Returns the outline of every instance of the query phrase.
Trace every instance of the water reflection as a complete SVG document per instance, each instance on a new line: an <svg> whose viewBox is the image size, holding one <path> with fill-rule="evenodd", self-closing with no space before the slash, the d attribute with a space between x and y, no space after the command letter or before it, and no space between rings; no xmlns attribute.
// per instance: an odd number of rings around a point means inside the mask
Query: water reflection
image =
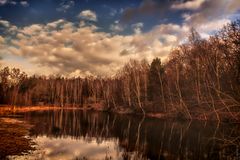
<svg viewBox="0 0 240 160"><path fill-rule="evenodd" d="M240 158L239 147L239 136L240 129L239 125L233 124L223 124L196 122L187 122L165 121L157 119L105 113L81 111L77 110L58 110L56 111L33 112L25 113L25 119L34 125L31 131L31 135L41 147L43 159L132 159L213 159Z"/></svg>
<svg viewBox="0 0 240 160"><path fill-rule="evenodd" d="M63 138L51 138L44 136L38 136L35 141L41 146L41 152L33 155L34 156L42 157L38 159L42 159L61 160L74 159L108 159L112 158L113 159L120 159L119 155L121 154L119 150L117 150L117 144L118 144L115 140L111 141L103 141L102 143L98 143L96 139L91 139L93 140L87 142L83 139L77 139L77 140L67 136Z"/></svg>

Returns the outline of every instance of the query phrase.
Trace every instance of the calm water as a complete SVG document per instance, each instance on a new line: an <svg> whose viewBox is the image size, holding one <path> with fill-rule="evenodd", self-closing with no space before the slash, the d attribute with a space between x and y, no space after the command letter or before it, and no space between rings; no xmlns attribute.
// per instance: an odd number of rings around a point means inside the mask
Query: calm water
<svg viewBox="0 0 240 160"><path fill-rule="evenodd" d="M102 113L90 111L68 110L60 110L56 111L30 112L24 114L24 120L34 125L29 134L37 144L37 150L27 157L29 159L49 159L64 160L71 159L75 160L86 159L152 159L226 159L240 159L240 145L239 147L240 126L235 124L218 124L211 122L181 122L148 118L115 114Z"/></svg>

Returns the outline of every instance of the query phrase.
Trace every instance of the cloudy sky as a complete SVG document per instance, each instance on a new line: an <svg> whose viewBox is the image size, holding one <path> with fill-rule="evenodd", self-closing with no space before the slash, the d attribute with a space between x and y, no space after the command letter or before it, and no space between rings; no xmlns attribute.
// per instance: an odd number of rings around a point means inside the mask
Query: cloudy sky
<svg viewBox="0 0 240 160"><path fill-rule="evenodd" d="M166 60L169 53L174 47L186 40L187 34L190 28L193 27L198 31L203 38L206 38L227 23L240 18L240 0L131 0L26 0L0 0L0 45L1 67L6 66L17 67L23 70L29 74L58 74L67 76L84 75L107 75L112 74L130 59L146 59L150 61L155 57L159 57Z"/></svg>

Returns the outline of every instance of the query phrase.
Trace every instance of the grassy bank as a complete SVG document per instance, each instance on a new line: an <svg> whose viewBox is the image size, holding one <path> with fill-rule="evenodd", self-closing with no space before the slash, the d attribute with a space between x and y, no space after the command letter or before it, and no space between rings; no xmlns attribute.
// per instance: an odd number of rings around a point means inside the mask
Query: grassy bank
<svg viewBox="0 0 240 160"><path fill-rule="evenodd" d="M26 137L27 134L28 136L28 132L31 127L30 125L26 123L15 119L9 118L0 118L0 159L2 160L7 159L7 156L14 155L21 155L27 153L35 148L32 147L33 143L32 141L31 143L31 139Z"/></svg>
<svg viewBox="0 0 240 160"><path fill-rule="evenodd" d="M0 116L3 115L1 116L6 115L4 116L13 114L18 113L20 113L32 111L42 111L46 110L61 109L61 107L51 106L18 106L4 105L0 105Z"/></svg>
<svg viewBox="0 0 240 160"><path fill-rule="evenodd" d="M0 108L0 116L5 116L9 117L16 116L16 113L21 113L33 111L38 111L55 110L64 109L64 110L68 109L89 110L93 111L108 112L120 114L142 115L143 115L142 111L138 108L130 109L132 108L127 107L123 107L121 106L113 108L109 107L109 108L105 106L98 103L96 104L92 104L84 105L84 107L80 107L66 106L62 107L52 106L19 106L1 105ZM174 110L167 112L146 112L145 116L150 117L152 117L160 119L166 119L187 120L191 120L212 121L231 122L235 122L239 123L240 121L240 113L238 112L230 112L223 110L218 110L214 111L204 110L202 109L201 111L197 110L190 110L189 113L190 117L189 118L184 114L187 114L178 110Z"/></svg>

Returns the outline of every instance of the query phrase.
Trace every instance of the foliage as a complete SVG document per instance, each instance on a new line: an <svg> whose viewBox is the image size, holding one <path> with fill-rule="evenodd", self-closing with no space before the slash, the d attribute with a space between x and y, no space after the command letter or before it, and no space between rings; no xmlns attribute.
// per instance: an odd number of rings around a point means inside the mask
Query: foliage
<svg viewBox="0 0 240 160"><path fill-rule="evenodd" d="M191 119L194 116L198 116L203 119L214 117L219 120L223 120L226 112L232 119L239 120L238 116L240 103L240 20L227 25L215 35L207 39L202 39L197 32L192 28L188 42L179 46L172 51L169 56L168 61L162 64L160 58L155 58L152 62L150 66L146 60L139 61L135 60L130 60L115 76L110 78L92 77L80 78L66 78L54 76L46 77L42 76L36 77L37 76L28 77L18 69L3 68L0 72L0 103L22 105L36 105L40 103L47 105L74 106L82 107L97 104L103 105L109 110L114 110L118 108L129 108L137 112L161 112L174 113L182 117Z"/></svg>

